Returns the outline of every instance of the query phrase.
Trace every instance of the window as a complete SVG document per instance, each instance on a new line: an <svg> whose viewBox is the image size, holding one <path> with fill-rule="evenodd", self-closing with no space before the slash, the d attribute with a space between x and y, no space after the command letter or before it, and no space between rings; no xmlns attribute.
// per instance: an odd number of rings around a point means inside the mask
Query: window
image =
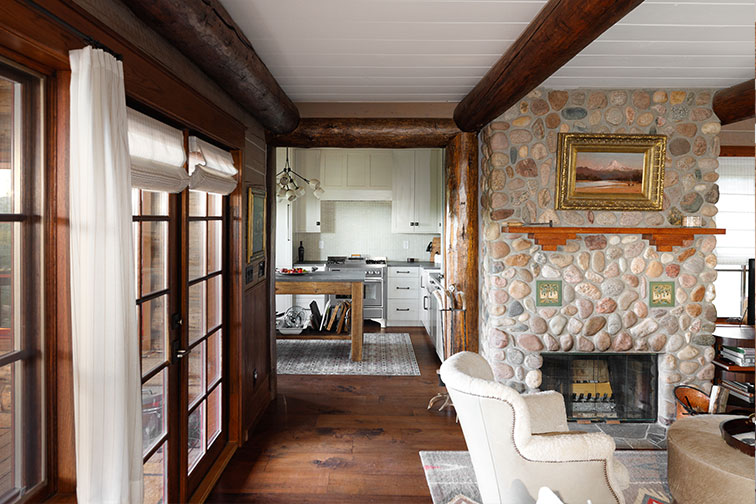
<svg viewBox="0 0 756 504"><path fill-rule="evenodd" d="M42 257L41 164L42 157L41 124L41 80L21 70L0 63L0 503L15 502L44 482L45 474L44 364L42 312L43 300Z"/></svg>
<svg viewBox="0 0 756 504"><path fill-rule="evenodd" d="M223 228L222 195L189 191L188 312L189 368L188 397L188 469L190 474L222 431L222 336L224 315L223 294L223 262L222 258Z"/></svg>
<svg viewBox="0 0 756 504"><path fill-rule="evenodd" d="M720 195L716 220L718 227L727 229L726 234L717 238L718 274L715 285L717 295L714 301L719 317L742 317L745 307L745 287L746 277L744 268L748 258L756 256L756 234L754 222L756 215L756 203L755 192L756 175L753 158L745 157L720 157L718 170Z"/></svg>
<svg viewBox="0 0 756 504"><path fill-rule="evenodd" d="M134 236L138 331L142 371L142 408L144 475L144 502L152 504L166 502L168 428L168 390L170 357L169 352L170 321L169 314L171 299L169 259L169 194L164 192L153 192L134 189L132 195Z"/></svg>

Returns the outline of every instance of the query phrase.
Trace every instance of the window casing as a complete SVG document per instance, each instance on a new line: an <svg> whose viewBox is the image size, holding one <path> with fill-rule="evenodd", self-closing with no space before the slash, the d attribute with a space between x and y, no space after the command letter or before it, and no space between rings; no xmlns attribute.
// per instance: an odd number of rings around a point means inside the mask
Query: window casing
<svg viewBox="0 0 756 504"><path fill-rule="evenodd" d="M18 502L45 483L46 469L45 373L44 368L43 299L42 182L43 143L42 138L42 79L24 70L0 63L0 503Z"/></svg>

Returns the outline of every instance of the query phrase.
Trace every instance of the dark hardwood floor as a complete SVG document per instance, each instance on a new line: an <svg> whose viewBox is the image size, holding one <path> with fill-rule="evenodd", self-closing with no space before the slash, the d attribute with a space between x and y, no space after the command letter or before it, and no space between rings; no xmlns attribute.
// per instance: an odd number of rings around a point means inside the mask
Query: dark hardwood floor
<svg viewBox="0 0 756 504"><path fill-rule="evenodd" d="M237 451L208 499L212 503L250 502L259 503L339 504L354 503L427 503L431 501L418 454L419 450L466 450L464 439L452 411L426 410L429 399L440 390L436 371L440 365L424 328L391 328L384 332L409 332L421 372L419 377L280 375L278 379L278 398L269 408L248 442ZM379 332L378 325L366 326L365 332Z"/></svg>

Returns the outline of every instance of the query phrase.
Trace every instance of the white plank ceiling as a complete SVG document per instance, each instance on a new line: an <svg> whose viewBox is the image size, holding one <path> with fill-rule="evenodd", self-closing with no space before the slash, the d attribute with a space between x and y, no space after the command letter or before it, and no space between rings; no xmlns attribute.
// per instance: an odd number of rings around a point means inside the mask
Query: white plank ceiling
<svg viewBox="0 0 756 504"><path fill-rule="evenodd" d="M463 98L520 34L546 2L542 0L220 0L293 101L328 102L456 102ZM753 0L691 0L681 1L647 0L597 39L544 83L549 88L595 87L726 87L754 77L754 30L755 12Z"/></svg>

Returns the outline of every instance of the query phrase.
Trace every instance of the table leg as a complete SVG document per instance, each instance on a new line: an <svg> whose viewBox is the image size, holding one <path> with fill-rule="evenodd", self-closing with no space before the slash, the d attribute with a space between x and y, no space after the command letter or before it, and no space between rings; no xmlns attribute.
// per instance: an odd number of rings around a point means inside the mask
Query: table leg
<svg viewBox="0 0 756 504"><path fill-rule="evenodd" d="M351 310L351 361L362 361L363 331L363 282L355 282L351 284L351 299L352 303Z"/></svg>

